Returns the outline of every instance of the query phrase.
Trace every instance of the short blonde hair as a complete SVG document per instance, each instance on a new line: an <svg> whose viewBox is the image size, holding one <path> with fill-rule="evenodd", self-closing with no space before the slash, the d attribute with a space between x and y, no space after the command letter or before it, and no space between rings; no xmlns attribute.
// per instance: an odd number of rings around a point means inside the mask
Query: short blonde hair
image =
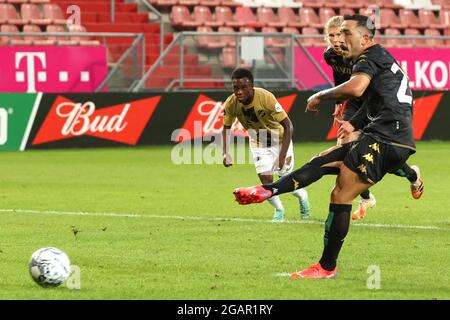
<svg viewBox="0 0 450 320"><path fill-rule="evenodd" d="M325 32L328 32L329 29L332 28L340 27L341 25L344 21L344 17L342 16L334 16L327 21L325 25Z"/></svg>

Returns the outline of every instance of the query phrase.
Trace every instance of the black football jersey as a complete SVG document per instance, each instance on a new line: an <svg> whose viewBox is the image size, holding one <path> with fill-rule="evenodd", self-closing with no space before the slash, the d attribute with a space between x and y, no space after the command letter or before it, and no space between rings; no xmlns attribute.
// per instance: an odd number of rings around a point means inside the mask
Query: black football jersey
<svg viewBox="0 0 450 320"><path fill-rule="evenodd" d="M352 69L351 62L343 58L345 57L336 54L333 48L327 48L324 53L324 58L327 64L331 66L333 70L333 75L335 86L337 86L349 80L352 74Z"/></svg>
<svg viewBox="0 0 450 320"><path fill-rule="evenodd" d="M353 66L353 74L366 74L372 79L363 96L363 105L366 109L367 117L370 121L368 125L364 127L363 131L372 136L378 141L407 147L415 151L415 145L413 137L412 112L412 107L413 101L412 92L409 86L409 80L396 61L387 50L380 45L376 44L365 51L355 62Z"/></svg>

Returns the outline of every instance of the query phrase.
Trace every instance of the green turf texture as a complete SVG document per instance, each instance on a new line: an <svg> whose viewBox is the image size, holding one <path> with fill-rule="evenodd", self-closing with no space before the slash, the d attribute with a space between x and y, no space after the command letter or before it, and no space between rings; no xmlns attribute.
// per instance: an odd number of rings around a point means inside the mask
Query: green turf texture
<svg viewBox="0 0 450 320"><path fill-rule="evenodd" d="M387 175L372 191L377 199L377 205L361 222L353 222L340 255L337 278L326 280L294 280L277 274L297 271L317 262L322 252L323 224L270 223L273 210L268 203L240 207L235 201L231 191L236 187L258 184L253 164L238 165L228 168L218 165L174 165L171 161L171 147L166 147L5 152L0 157L1 210L0 215L0 299L290 299L450 299L450 275L449 271L450 233L449 197L450 175L450 143L438 142L418 142L418 151L407 163L420 165L425 183L425 193L421 200L412 200L407 179ZM28 273L28 259L37 248L53 246L64 250L81 271L81 290L70 290L64 286L52 289L43 289L34 283ZM312 208L312 222L323 222L328 214L329 193L334 183L334 177L328 176L308 187ZM331 143L295 144L296 167L304 163L314 154L328 147ZM290 195L282 195L289 221L300 221L297 200ZM381 286L378 290L368 289L367 282L371 275L367 271L372 264L380 268ZM407 229L396 225L430 226L440 228L436 230ZM81 212L117 215L69 215L64 213ZM33 213L6 212L8 209L37 210ZM120 217L129 213L136 216ZM370 226L355 226L362 223Z"/></svg>

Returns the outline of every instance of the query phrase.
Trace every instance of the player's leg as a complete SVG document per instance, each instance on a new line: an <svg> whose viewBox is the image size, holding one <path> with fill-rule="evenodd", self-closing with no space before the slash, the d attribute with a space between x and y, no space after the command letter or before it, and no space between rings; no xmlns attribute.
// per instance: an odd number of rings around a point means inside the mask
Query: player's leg
<svg viewBox="0 0 450 320"><path fill-rule="evenodd" d="M409 165L405 163L400 169L393 173L396 175L402 177L406 177L410 183L410 185L411 193L414 199L418 199L422 196L424 189L424 185L420 174L420 170L418 166L412 165L414 166L409 166Z"/></svg>
<svg viewBox="0 0 450 320"><path fill-rule="evenodd" d="M352 220L354 220L363 219L365 216L367 211L371 208L375 207L376 203L376 199L372 193L368 190L366 190L360 194L360 198L361 198L359 202L358 207L353 213L352 216Z"/></svg>
<svg viewBox="0 0 450 320"><path fill-rule="evenodd" d="M336 261L349 229L350 220L350 216L352 208L352 201L362 192L371 186L367 182L363 182L356 173L352 171L346 166L342 164L341 171L338 176L336 184L331 194L331 199L329 207L329 213L325 224L324 243L324 247L321 259L318 263L302 271L291 274L291 278L331 278L336 276Z"/></svg>
<svg viewBox="0 0 450 320"><path fill-rule="evenodd" d="M247 187L235 189L234 193L237 201L241 204L259 203L274 195L278 195L294 191L307 186L320 179L323 175L330 174L337 174L339 171L339 167L348 151L351 145L347 144L340 146L334 146L328 149L316 156L312 158L312 160L300 168L284 176L279 180L273 183L260 186Z"/></svg>
<svg viewBox="0 0 450 320"><path fill-rule="evenodd" d="M372 185L381 180L386 173L390 172L394 172L403 165L411 153L410 149L397 147L390 145L378 142L369 136L363 136L345 158L335 187L332 192L328 218L325 224L324 249L320 262L305 270L291 275L291 277L298 278L327 278L334 277L336 273L336 264L337 258L348 230L353 199Z"/></svg>
<svg viewBox="0 0 450 320"><path fill-rule="evenodd" d="M275 211L274 210L273 221L276 222L284 222L285 220L285 210L280 198L278 195L271 197L267 199L270 204L274 207ZM264 184L273 182L273 175L269 172L266 172L258 174L260 181Z"/></svg>
<svg viewBox="0 0 450 320"><path fill-rule="evenodd" d="M272 168L275 161L275 156L273 150L269 147L260 147L262 148L251 147L250 149L252 153L253 158L256 171L260 180L262 184L271 183L273 182L273 177ZM273 219L274 222L283 222L285 219L285 210L280 198L278 195L276 195L269 198L268 201L274 208L274 212Z"/></svg>
<svg viewBox="0 0 450 320"><path fill-rule="evenodd" d="M299 188L301 189L294 190L291 194L298 199L299 203L300 217L301 219L305 220L310 218L311 208L309 200L308 193L304 188ZM293 145L292 141L291 141L286 157L285 165L279 172L280 178L292 172L295 162L293 149Z"/></svg>

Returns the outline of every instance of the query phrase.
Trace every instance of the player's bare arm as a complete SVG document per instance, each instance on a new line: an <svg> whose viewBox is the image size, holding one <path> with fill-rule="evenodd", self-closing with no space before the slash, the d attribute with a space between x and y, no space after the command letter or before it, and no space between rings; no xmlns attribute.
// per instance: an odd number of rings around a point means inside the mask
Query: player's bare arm
<svg viewBox="0 0 450 320"><path fill-rule="evenodd" d="M223 154L223 164L225 167L229 167L232 166L232 161L233 163L231 156L229 155L228 148L231 134L230 129L231 131L231 126L228 126L224 125L223 127L222 134Z"/></svg>
<svg viewBox="0 0 450 320"><path fill-rule="evenodd" d="M313 95L308 99L307 106L305 112L309 112L318 113L318 109L317 107L321 101L326 100L344 99L355 98L361 97L369 85L371 78L365 74L361 73L352 76L348 81L340 85L330 89L323 90Z"/></svg>
<svg viewBox="0 0 450 320"><path fill-rule="evenodd" d="M281 144L281 148L279 156L272 169L273 172L277 171L282 169L285 164L287 152L292 138L293 132L293 126L291 121L288 116L284 120L280 121L280 123L283 127L284 129L284 133Z"/></svg>

